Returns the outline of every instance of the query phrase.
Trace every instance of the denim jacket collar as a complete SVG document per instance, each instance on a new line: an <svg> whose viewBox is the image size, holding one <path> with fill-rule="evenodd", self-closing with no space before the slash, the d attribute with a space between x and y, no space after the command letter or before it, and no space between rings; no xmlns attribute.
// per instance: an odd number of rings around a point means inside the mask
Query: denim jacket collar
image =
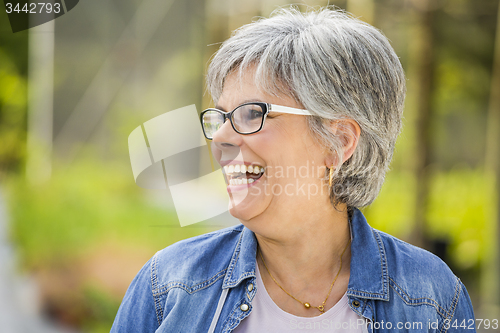
<svg viewBox="0 0 500 333"><path fill-rule="evenodd" d="M351 246L351 258L350 277L347 292L348 296L352 296L361 298L382 300L389 301L389 279L388 274L387 259L383 243L379 236L368 224L362 213L356 208L352 218L351 228L353 238ZM379 272L377 275L373 272Z"/></svg>
<svg viewBox="0 0 500 333"><path fill-rule="evenodd" d="M387 260L384 247L382 241L369 225L363 215L358 209L354 209L351 224L352 239L351 252L350 277L347 292L348 296L370 299L384 300L389 301L389 288ZM256 254L257 248L257 241L253 232L244 227L234 251L222 286L223 289L236 287L242 281L250 277L255 277ZM378 275L372 272L380 272Z"/></svg>
<svg viewBox="0 0 500 333"><path fill-rule="evenodd" d="M236 287L240 282L247 278L256 276L256 267L255 269L256 261L257 241L253 232L248 229L249 228L244 227L234 251L222 286L223 289Z"/></svg>

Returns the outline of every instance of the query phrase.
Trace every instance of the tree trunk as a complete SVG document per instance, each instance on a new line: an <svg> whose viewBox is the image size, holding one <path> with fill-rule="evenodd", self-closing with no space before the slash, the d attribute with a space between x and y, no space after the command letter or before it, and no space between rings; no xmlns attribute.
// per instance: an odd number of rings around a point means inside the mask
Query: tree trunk
<svg viewBox="0 0 500 333"><path fill-rule="evenodd" d="M433 20L433 11L427 8L423 9L416 9L417 20L415 34L413 41L415 48L413 54L414 77L416 82L416 112L415 123L416 133L415 137L416 141L414 165L414 172L417 178L416 187L414 226L410 241L417 246L425 247L429 246L426 235L426 217L431 177L429 166L431 162L431 156L432 134L430 130L432 117L434 112L432 102L432 97L434 89L434 43Z"/></svg>

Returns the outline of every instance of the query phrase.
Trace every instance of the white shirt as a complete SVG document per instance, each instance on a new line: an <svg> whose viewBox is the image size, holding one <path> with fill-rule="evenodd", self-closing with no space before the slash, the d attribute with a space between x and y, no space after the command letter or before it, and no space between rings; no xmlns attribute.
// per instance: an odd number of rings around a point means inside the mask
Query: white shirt
<svg viewBox="0 0 500 333"><path fill-rule="evenodd" d="M337 332L360 333L367 333L366 320L354 312L348 305L348 298L345 293L338 303L321 315L316 317L301 317L290 314L284 311L276 305L267 292L262 280L257 263L256 265L256 285L257 291L252 304L252 313L240 323L233 332L236 333L284 333L307 332Z"/></svg>

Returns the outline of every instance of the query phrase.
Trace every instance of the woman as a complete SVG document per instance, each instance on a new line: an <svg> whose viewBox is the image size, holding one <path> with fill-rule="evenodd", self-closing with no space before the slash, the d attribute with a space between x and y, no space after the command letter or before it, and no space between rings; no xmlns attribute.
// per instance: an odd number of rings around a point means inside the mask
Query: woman
<svg viewBox="0 0 500 333"><path fill-rule="evenodd" d="M297 331L388 332L445 332L464 331L463 320L468 331L475 331L473 310L465 287L443 262L433 255L371 228L358 208L370 204L377 196L389 165L400 129L405 89L405 78L400 62L385 37L376 29L341 12L325 8L304 14L291 7L277 11L272 17L244 26L223 44L212 60L206 80L217 107L203 111L201 119L205 136L212 141L214 155L223 168L231 200L230 213L241 221L241 225L179 242L157 253L142 269L129 287L112 328L113 332L291 332Z"/></svg>

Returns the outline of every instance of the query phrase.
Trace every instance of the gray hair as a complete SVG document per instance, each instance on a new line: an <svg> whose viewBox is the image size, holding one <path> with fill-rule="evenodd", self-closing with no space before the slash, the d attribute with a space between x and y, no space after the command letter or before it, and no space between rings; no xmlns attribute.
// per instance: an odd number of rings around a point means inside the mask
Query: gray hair
<svg viewBox="0 0 500 333"><path fill-rule="evenodd" d="M362 207L370 204L378 195L391 161L397 137L401 129L402 115L405 93L405 77L400 61L386 38L380 31L340 10L324 8L303 13L293 6L276 10L271 16L246 25L235 31L231 37L225 41L214 56L208 69L207 86L215 102L220 98L226 77L235 70L242 72L250 66L255 66L255 81L257 86L267 92L277 95L289 95L315 115L308 117L308 124L312 134L337 157L338 164L334 170L333 185L330 189L330 199L335 208L338 203L344 203L349 207ZM360 125L361 133L357 147L352 156L342 164L343 136L331 132L331 121L340 121L343 119L353 119Z"/></svg>

